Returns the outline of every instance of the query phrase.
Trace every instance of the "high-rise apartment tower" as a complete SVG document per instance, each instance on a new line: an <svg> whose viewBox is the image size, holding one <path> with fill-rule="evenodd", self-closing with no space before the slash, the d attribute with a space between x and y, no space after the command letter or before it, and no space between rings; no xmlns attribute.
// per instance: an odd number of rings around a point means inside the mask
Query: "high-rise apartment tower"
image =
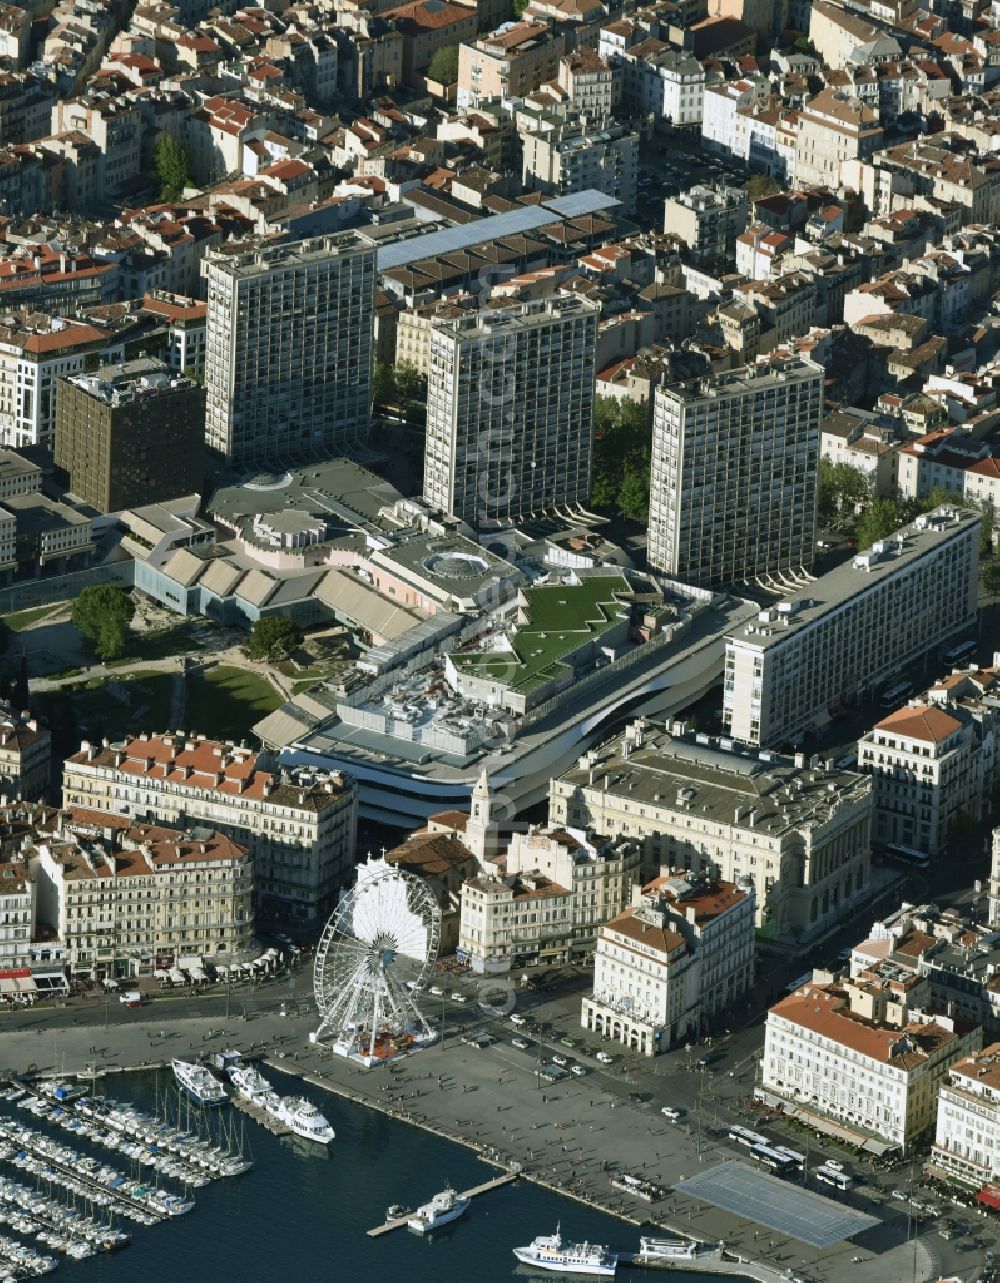
<svg viewBox="0 0 1000 1283"><path fill-rule="evenodd" d="M598 308L588 301L567 297L485 309L467 316L433 322L430 343L427 434L424 469L424 497L429 503L478 527L527 519L531 516L587 503L590 488Z"/></svg>
<svg viewBox="0 0 1000 1283"><path fill-rule="evenodd" d="M235 463L249 465L290 461L366 443L370 424L374 299L376 275L375 252L351 232L232 253L216 249L208 258L207 378L206 439L209 448Z"/></svg>
<svg viewBox="0 0 1000 1283"><path fill-rule="evenodd" d="M816 490L822 406L822 368L800 358L789 358L658 389L654 409L648 555L651 566L685 581L703 586L760 580L808 569L813 565L816 533Z"/></svg>

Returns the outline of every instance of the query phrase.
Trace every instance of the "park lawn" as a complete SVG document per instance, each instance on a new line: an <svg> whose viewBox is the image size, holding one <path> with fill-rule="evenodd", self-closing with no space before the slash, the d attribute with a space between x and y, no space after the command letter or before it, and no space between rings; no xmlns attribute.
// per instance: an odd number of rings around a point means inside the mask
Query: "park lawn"
<svg viewBox="0 0 1000 1283"><path fill-rule="evenodd" d="M21 611L3 617L3 622L10 631L19 632L30 627L36 622L53 613L60 603L55 603L50 605Z"/></svg>
<svg viewBox="0 0 1000 1283"><path fill-rule="evenodd" d="M141 660L159 660L185 654L199 649L199 643L191 637L184 626L177 626L155 631L141 632L130 631L127 643L128 653Z"/></svg>
<svg viewBox="0 0 1000 1283"><path fill-rule="evenodd" d="M282 697L265 677L241 668L221 665L194 674L189 678L187 696L189 730L202 732L211 738L240 740L248 738L254 725L283 703Z"/></svg>
<svg viewBox="0 0 1000 1283"><path fill-rule="evenodd" d="M169 725L172 683L171 675L152 671L97 681L73 683L59 691L47 692L40 698L51 726L67 723L80 735L93 739L107 738L115 740L144 731L160 732L172 729Z"/></svg>

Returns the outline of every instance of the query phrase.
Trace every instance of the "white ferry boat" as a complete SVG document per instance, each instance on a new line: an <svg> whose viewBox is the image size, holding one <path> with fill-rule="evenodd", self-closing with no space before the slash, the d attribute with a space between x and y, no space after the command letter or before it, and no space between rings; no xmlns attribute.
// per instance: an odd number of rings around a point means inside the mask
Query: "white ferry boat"
<svg viewBox="0 0 1000 1283"><path fill-rule="evenodd" d="M203 1106L217 1106L226 1103L228 1098L222 1084L204 1067L196 1063L173 1060L172 1066L175 1077L180 1087L199 1104Z"/></svg>
<svg viewBox="0 0 1000 1283"><path fill-rule="evenodd" d="M313 1104L304 1098L290 1097L286 1098L276 1097L277 1105L273 1112L277 1120L288 1126L293 1133L301 1138L326 1145L336 1137L334 1130L325 1117ZM271 1110L271 1106L265 1103L265 1108Z"/></svg>
<svg viewBox="0 0 1000 1283"><path fill-rule="evenodd" d="M252 1066L241 1066L230 1070L230 1079L237 1094L262 1109L300 1138L326 1145L334 1139L335 1133L325 1116L309 1101L300 1097L280 1097L265 1077Z"/></svg>
<svg viewBox="0 0 1000 1283"><path fill-rule="evenodd" d="M571 1274L590 1275L612 1277L616 1272L618 1257L605 1246L586 1243L572 1244L563 1242L559 1225L552 1236L540 1235L527 1247L514 1247L513 1252L516 1258L523 1263L537 1268Z"/></svg>
<svg viewBox="0 0 1000 1283"><path fill-rule="evenodd" d="M230 1069L229 1076L236 1094L252 1103L266 1108L268 1097L277 1099L276 1095L267 1080L253 1066L241 1066Z"/></svg>
<svg viewBox="0 0 1000 1283"><path fill-rule="evenodd" d="M418 1233L428 1233L459 1218L469 1207L472 1199L460 1197L450 1186L438 1194L429 1202L419 1207L407 1221L407 1227Z"/></svg>

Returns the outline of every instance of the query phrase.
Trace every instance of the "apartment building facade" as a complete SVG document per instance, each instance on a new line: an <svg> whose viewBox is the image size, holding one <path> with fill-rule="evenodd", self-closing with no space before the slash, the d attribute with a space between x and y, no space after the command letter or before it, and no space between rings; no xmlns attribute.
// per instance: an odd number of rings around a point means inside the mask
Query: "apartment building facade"
<svg viewBox="0 0 1000 1283"><path fill-rule="evenodd" d="M953 1064L939 1090L934 1143L931 1152L931 1162L957 1182L977 1189L1000 1178L1000 1043L994 1043Z"/></svg>
<svg viewBox="0 0 1000 1283"><path fill-rule="evenodd" d="M258 904L280 916L306 921L325 915L333 907L340 889L350 881L354 863L357 799L356 782L338 772L307 771L299 768L272 772L261 755L241 746L178 734L133 736L114 746L94 746L84 741L80 752L67 759L63 768L63 804L165 824L203 822L248 845L254 857Z"/></svg>
<svg viewBox="0 0 1000 1283"><path fill-rule="evenodd" d="M207 258L208 306L206 341L206 442L209 448L233 463L249 465L320 454L366 443L370 424L375 284L375 251L352 232L237 252L212 251Z"/></svg>
<svg viewBox="0 0 1000 1283"><path fill-rule="evenodd" d="M524 519L563 507L587 504L590 487L598 306L582 299L544 299L432 323L428 381L428 406L423 491L426 502L477 527Z"/></svg>
<svg viewBox="0 0 1000 1283"><path fill-rule="evenodd" d="M37 918L55 929L71 973L96 979L132 978L175 967L178 957L239 957L253 946L253 862L248 847L204 825L179 830L110 814L73 810L49 833L38 834L28 851L28 864L37 883Z"/></svg>
<svg viewBox="0 0 1000 1283"><path fill-rule="evenodd" d="M853 773L823 770L799 757L793 760L769 752L759 755L685 732L681 723L668 730L640 719L609 744L585 754L575 768L550 782L549 823L587 826L605 834L644 842L645 860L680 875L705 876L744 887L753 882L756 928L767 938L804 940L823 933L842 917L858 910L870 897L871 782Z"/></svg>
<svg viewBox="0 0 1000 1283"><path fill-rule="evenodd" d="M760 1084L755 1093L769 1104L797 1111L797 1116L816 1127L842 1136L846 1130L855 1144L877 1154L890 1151L906 1154L935 1126L938 1090L952 1064L981 1047L981 1028L967 1028L950 1017L910 1008L906 995L881 984L860 979L835 984L827 972L827 983L808 983L772 1007L767 1018Z"/></svg>
<svg viewBox="0 0 1000 1283"><path fill-rule="evenodd" d="M774 746L824 722L864 692L874 690L903 665L931 650L976 621L980 519L978 514L945 506L918 517L914 523L813 582L773 608L761 610L757 620L727 637L724 674L723 721L729 735L751 745Z"/></svg>
<svg viewBox="0 0 1000 1283"><path fill-rule="evenodd" d="M684 581L704 586L743 581L760 581L785 572L809 572L815 559L816 483L822 409L823 369L812 362L791 358L657 389L654 401L648 553L650 565Z"/></svg>
<svg viewBox="0 0 1000 1283"><path fill-rule="evenodd" d="M34 325L26 314L23 320L0 327L0 445L17 449L38 445L52 452L55 441L56 409L56 387L59 378L76 375L97 364L111 337L108 331L80 322L53 320L47 326Z"/></svg>
<svg viewBox="0 0 1000 1283"><path fill-rule="evenodd" d="M639 135L612 121L591 125L586 119L578 118L521 132L522 154L522 183L527 190L541 192L549 196L567 195L594 189L620 200L627 213L635 209L638 169Z"/></svg>
<svg viewBox="0 0 1000 1283"><path fill-rule="evenodd" d="M49 730L28 713L17 710L12 703L4 702L0 704L0 790L4 795L32 800L44 797L48 790L51 777L51 736Z"/></svg>
<svg viewBox="0 0 1000 1283"><path fill-rule="evenodd" d="M711 270L724 270L735 261L736 238L746 230L748 218L748 204L745 190L726 187L719 188L698 185L667 200L664 209L664 231L680 238L689 248L693 263Z"/></svg>
<svg viewBox="0 0 1000 1283"><path fill-rule="evenodd" d="M753 886L746 888L707 879L662 877L647 886L630 907L607 923L600 932L595 953L593 991L582 1000L581 1027L652 1057L678 1043L699 1038L715 1015L746 993L753 981L755 921Z"/></svg>
<svg viewBox="0 0 1000 1283"><path fill-rule="evenodd" d="M642 873L642 848L633 840L599 838L580 829L551 826L514 834L505 856L500 857L495 873L483 873L463 884L459 936L459 958L468 961L474 971L498 973L515 966L578 961L593 954L601 927L625 908Z"/></svg>
<svg viewBox="0 0 1000 1283"><path fill-rule="evenodd" d="M57 396L55 462L68 476L71 491L103 514L202 491L204 479L204 390L183 374L174 374L160 362L145 357L116 366L102 366L91 375L79 375L60 381Z"/></svg>
<svg viewBox="0 0 1000 1283"><path fill-rule="evenodd" d="M559 60L569 51L566 33L544 22L505 22L493 32L482 36L477 40L460 44L456 100L458 108L474 107L494 100L509 101L523 98L540 87L542 83L557 79Z"/></svg>
<svg viewBox="0 0 1000 1283"><path fill-rule="evenodd" d="M943 855L954 836L954 826L963 820L977 821L988 807L1000 767L997 754L997 738L1000 731L1000 673L995 669L982 672L956 673L931 687L920 701L912 701L880 721L858 741L858 769L872 777L874 815L873 838L877 843L902 845L935 856Z"/></svg>

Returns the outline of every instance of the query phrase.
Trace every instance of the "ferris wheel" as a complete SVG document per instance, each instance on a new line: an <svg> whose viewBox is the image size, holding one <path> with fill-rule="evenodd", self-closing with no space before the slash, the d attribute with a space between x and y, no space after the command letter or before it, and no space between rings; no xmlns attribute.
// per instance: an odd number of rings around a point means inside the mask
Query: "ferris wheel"
<svg viewBox="0 0 1000 1283"><path fill-rule="evenodd" d="M356 886L346 892L324 929L316 953L314 968L314 993L321 1020L315 1039L331 1037L334 1051L362 1059L366 1063L389 1059L433 1038L433 1032L417 1006L415 995L437 960L441 913L427 882L377 858L358 866Z"/></svg>

